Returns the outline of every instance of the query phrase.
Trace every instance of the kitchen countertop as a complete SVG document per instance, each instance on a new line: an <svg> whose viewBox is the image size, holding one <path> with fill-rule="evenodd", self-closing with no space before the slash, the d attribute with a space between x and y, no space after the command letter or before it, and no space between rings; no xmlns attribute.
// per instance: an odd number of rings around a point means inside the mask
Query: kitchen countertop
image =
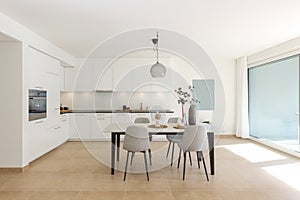
<svg viewBox="0 0 300 200"><path fill-rule="evenodd" d="M158 111L160 113L174 113L174 111L172 110L70 110L66 111L62 110L61 113L61 114L70 113L156 113Z"/></svg>

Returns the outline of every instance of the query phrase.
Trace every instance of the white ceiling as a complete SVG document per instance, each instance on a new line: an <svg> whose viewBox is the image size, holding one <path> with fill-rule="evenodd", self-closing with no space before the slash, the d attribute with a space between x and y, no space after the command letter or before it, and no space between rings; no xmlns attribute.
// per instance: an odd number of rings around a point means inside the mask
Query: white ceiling
<svg viewBox="0 0 300 200"><path fill-rule="evenodd" d="M86 55L94 46L111 36L124 31L146 27L168 29L176 31L189 37L205 49L209 55L217 56L221 58L231 59L250 54L296 37L300 36L300 0L191 0L185 1L177 0L75 0L0 0L0 12L19 22L78 58Z"/></svg>

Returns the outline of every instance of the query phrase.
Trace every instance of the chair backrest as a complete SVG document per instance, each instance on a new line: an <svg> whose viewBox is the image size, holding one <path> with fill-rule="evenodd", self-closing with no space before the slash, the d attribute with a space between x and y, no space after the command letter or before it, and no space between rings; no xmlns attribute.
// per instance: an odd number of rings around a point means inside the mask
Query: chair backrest
<svg viewBox="0 0 300 200"><path fill-rule="evenodd" d="M172 117L168 119L168 123L177 123L179 118L177 117Z"/></svg>
<svg viewBox="0 0 300 200"><path fill-rule="evenodd" d="M123 149L134 152L145 151L149 149L150 149L149 135L148 132L147 128L142 126L138 126L132 125L133 126L128 126L125 133Z"/></svg>
<svg viewBox="0 0 300 200"><path fill-rule="evenodd" d="M207 132L205 127L201 125L197 126L188 126L185 130L183 136L182 141L178 144L181 149L183 149L183 151L200 151L207 150L208 148L208 143Z"/></svg>
<svg viewBox="0 0 300 200"><path fill-rule="evenodd" d="M143 117L138 117L140 118L136 118L134 121L134 123L150 123L150 122L149 118Z"/></svg>

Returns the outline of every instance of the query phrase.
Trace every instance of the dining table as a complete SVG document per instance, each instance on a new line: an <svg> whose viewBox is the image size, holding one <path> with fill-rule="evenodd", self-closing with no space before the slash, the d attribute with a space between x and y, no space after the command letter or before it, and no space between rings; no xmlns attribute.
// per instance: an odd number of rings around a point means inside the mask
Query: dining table
<svg viewBox="0 0 300 200"><path fill-rule="evenodd" d="M129 125L134 125L132 124L114 124L110 127L111 135L111 175L114 175L115 171L115 164L116 160L118 162L120 158L120 149L121 135L125 135L126 129ZM149 136L154 135L172 135L183 134L185 129L183 128L185 127L179 127L175 124L170 124L160 125L159 127L155 127L155 125L149 124L133 124L136 125L147 127L149 135ZM205 127L206 125L207 131L209 152L210 170L211 175L215 175L215 167L214 146L214 131L210 129L208 125L204 124Z"/></svg>

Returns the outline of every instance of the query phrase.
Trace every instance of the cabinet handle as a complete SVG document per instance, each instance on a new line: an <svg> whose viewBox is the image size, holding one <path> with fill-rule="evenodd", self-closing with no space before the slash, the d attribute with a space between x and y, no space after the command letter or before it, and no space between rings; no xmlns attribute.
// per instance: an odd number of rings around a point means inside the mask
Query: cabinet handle
<svg viewBox="0 0 300 200"><path fill-rule="evenodd" d="M59 126L57 127L53 128L56 130L62 128Z"/></svg>
<svg viewBox="0 0 300 200"><path fill-rule="evenodd" d="M52 72L47 72L47 73L53 75L58 76L60 75Z"/></svg>
<svg viewBox="0 0 300 200"><path fill-rule="evenodd" d="M43 121L36 121L35 124L43 123Z"/></svg>
<svg viewBox="0 0 300 200"><path fill-rule="evenodd" d="M41 89L45 89L43 87L39 86L35 86L35 88Z"/></svg>
<svg viewBox="0 0 300 200"><path fill-rule="evenodd" d="M68 121L65 119L60 120L63 122Z"/></svg>

